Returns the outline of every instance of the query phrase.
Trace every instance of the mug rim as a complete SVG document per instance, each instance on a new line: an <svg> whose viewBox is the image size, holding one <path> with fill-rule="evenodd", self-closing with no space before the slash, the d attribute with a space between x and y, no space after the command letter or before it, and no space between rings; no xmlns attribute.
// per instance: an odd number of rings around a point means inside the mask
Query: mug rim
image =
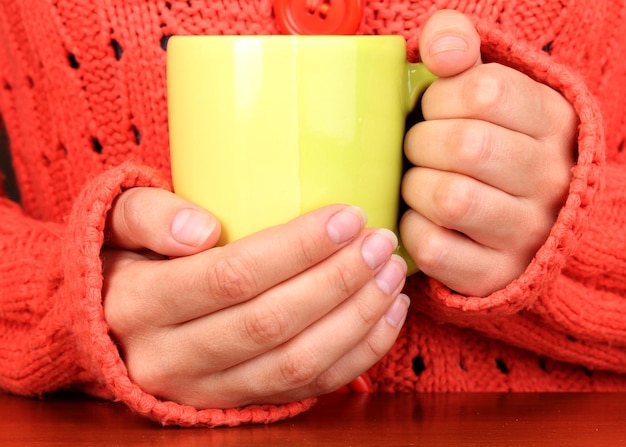
<svg viewBox="0 0 626 447"><path fill-rule="evenodd" d="M240 40L329 40L399 40L406 42L404 36L398 34L376 35L368 35L364 34L354 35L298 35L274 34L259 34L231 35L217 34L213 35L209 34L205 35L180 34L171 35L169 39L184 40Z"/></svg>

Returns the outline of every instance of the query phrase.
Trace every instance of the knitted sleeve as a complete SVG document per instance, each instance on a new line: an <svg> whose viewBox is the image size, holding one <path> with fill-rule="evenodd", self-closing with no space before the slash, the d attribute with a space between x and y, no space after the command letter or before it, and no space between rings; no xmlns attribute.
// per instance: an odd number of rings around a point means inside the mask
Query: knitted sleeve
<svg viewBox="0 0 626 447"><path fill-rule="evenodd" d="M152 169L125 163L98 176L85 187L76 201L66 225L44 223L27 218L17 205L5 199L0 200L0 269L3 273L0 279L0 389L23 395L39 395L61 389L78 389L100 397L124 402L133 410L163 424L214 426L258 422L269 422L288 417L305 410L313 404L312 400L280 406L253 406L235 409L198 410L171 402L165 402L145 393L129 379L126 368L109 333L103 314L101 290L103 281L101 272L100 253L104 238L103 233L106 214L116 196L125 189L137 186L168 187L168 183Z"/></svg>
<svg viewBox="0 0 626 447"><path fill-rule="evenodd" d="M554 88L570 101L580 119L576 165L573 169L568 197L547 239L523 274L503 289L485 298L463 296L455 293L436 281L421 277L411 287L424 288L428 297L413 304L438 320L476 329L489 336L555 359L582 365L588 368L626 372L626 235L624 231L626 220L626 185L625 166L615 161L606 161L606 146L605 127L596 98L591 94L584 80L564 66L557 64L548 56L516 41L513 37L479 24L486 59L509 65Z"/></svg>

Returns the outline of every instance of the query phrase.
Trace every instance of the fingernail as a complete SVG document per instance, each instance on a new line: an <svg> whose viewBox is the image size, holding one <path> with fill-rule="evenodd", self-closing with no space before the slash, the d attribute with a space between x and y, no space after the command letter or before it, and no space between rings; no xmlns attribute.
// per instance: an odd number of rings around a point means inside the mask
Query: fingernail
<svg viewBox="0 0 626 447"><path fill-rule="evenodd" d="M397 328L403 324L406 318L410 304L410 300L408 296L404 294L400 294L393 302L386 312L384 317L389 324L395 328Z"/></svg>
<svg viewBox="0 0 626 447"><path fill-rule="evenodd" d="M443 52L455 50L467 51L470 48L466 40L456 35L450 36L444 36L437 39L432 43L429 49L429 54L432 56Z"/></svg>
<svg viewBox="0 0 626 447"><path fill-rule="evenodd" d="M367 265L373 270L388 260L398 245L398 240L395 234L391 231L387 229L378 229L367 237L364 241L361 248L361 254Z"/></svg>
<svg viewBox="0 0 626 447"><path fill-rule="evenodd" d="M211 215L203 211L194 209L187 208L180 211L176 214L172 221L171 228L171 233L175 240L183 244L191 246L199 246L209 237L214 230L217 223L216 219Z"/></svg>
<svg viewBox="0 0 626 447"><path fill-rule="evenodd" d="M360 208L355 206L345 208L333 216L331 218L327 224L327 233L330 239L336 244L340 244L349 240L357 235L365 225L367 221L367 217L364 211Z"/></svg>
<svg viewBox="0 0 626 447"><path fill-rule="evenodd" d="M407 266L406 262L400 256L393 254L391 260L375 275L375 280L379 288L384 292L388 294L392 293L403 283L406 278Z"/></svg>

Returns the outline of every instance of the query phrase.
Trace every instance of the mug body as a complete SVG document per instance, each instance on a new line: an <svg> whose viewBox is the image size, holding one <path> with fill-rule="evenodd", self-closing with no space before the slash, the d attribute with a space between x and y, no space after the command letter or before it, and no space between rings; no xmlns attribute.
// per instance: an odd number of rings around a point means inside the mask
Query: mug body
<svg viewBox="0 0 626 447"><path fill-rule="evenodd" d="M402 142L409 94L405 42L401 36L174 36L168 43L167 77L172 178L175 192L213 212L222 222L222 243L230 242L267 227L285 222L303 213L331 203L344 203L362 207L368 215L368 225L396 230L402 163Z"/></svg>

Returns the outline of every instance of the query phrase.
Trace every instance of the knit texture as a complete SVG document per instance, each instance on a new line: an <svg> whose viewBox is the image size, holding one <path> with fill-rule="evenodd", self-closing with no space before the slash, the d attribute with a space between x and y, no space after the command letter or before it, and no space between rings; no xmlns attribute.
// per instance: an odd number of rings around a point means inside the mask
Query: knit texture
<svg viewBox="0 0 626 447"><path fill-rule="evenodd" d="M174 34L277 34L271 1L51 0L0 0L0 114L7 129L21 200L20 206L0 196L0 389L24 395L40 395L60 389L75 389L126 403L132 410L165 424L214 426L276 421L309 409L313 400L278 406L198 410L154 398L132 383L104 321L101 296L102 280L100 257L106 213L119 193L136 185L170 189L165 74L167 39ZM482 38L484 60L507 64L560 91L574 106L580 118L577 158L567 200L549 236L525 272L505 288L485 298L461 296L421 274L411 278L405 288L413 303L406 325L393 349L368 373L376 391L533 391L626 390L626 187L624 141L626 134L626 3L609 0L540 0L368 1L359 34L401 34L407 39L409 60L416 60L420 29L435 9L456 8L472 17Z"/></svg>

